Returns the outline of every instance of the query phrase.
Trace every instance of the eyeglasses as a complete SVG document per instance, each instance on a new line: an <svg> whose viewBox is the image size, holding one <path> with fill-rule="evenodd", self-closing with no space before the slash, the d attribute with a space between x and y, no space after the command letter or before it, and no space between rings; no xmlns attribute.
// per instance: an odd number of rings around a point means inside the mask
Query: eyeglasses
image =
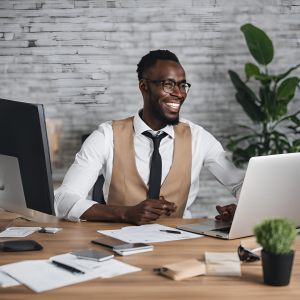
<svg viewBox="0 0 300 300"><path fill-rule="evenodd" d="M242 241L240 245L238 248L238 253L239 257L242 262L252 262L260 260L260 257L256 254L252 252L254 252L262 250L262 247L257 248L252 250L250 250L242 246Z"/></svg>
<svg viewBox="0 0 300 300"><path fill-rule="evenodd" d="M163 84L163 88L164 92L168 93L172 93L174 90L176 85L178 86L181 93L183 94L187 94L191 86L192 85L188 83L176 82L174 81L169 79L165 80L155 80L143 79L146 81L154 82L158 83L162 83Z"/></svg>

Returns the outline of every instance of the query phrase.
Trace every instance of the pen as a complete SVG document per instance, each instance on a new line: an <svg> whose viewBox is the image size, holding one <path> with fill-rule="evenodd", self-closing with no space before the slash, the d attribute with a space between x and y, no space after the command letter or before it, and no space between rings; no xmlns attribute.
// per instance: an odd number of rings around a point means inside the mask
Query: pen
<svg viewBox="0 0 300 300"><path fill-rule="evenodd" d="M56 265L57 265L57 266L72 272L75 273L85 274L86 273L82 271L70 266L64 264L53 260L52 263Z"/></svg>
<svg viewBox="0 0 300 300"><path fill-rule="evenodd" d="M163 232L178 234L180 234L182 233L178 231L168 230L159 230Z"/></svg>

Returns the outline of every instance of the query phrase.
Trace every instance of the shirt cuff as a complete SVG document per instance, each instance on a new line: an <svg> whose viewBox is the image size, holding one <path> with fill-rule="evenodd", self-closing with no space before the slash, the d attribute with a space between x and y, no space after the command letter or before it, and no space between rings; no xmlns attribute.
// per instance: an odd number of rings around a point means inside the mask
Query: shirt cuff
<svg viewBox="0 0 300 300"><path fill-rule="evenodd" d="M99 204L99 203L94 201L85 199L82 199L76 202L76 203L69 212L67 217L69 221L76 222L80 222L80 216L93 205L95 204Z"/></svg>

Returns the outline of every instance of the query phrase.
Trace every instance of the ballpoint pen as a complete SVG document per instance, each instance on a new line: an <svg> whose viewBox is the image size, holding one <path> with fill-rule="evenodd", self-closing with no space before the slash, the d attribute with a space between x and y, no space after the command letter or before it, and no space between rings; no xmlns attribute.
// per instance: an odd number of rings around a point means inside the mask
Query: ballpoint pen
<svg viewBox="0 0 300 300"><path fill-rule="evenodd" d="M178 234L182 234L181 233L180 231L166 230L159 230L163 232Z"/></svg>
<svg viewBox="0 0 300 300"><path fill-rule="evenodd" d="M86 273L82 271L70 266L64 264L53 260L52 259L52 263L58 266L59 267L60 267L73 273L77 273L84 274Z"/></svg>

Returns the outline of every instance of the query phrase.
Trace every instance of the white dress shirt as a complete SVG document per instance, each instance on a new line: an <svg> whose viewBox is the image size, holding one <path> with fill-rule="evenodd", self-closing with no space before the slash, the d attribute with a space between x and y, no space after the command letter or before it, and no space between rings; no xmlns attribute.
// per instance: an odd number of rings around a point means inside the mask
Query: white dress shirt
<svg viewBox="0 0 300 300"><path fill-rule="evenodd" d="M80 221L80 216L88 209L97 202L87 199L87 196L100 174L104 175L105 180L103 188L104 199L107 201L113 166L114 146L112 124L112 120L100 125L86 140L82 146L81 150L76 154L75 161L68 171L60 188L55 191L55 208L56 216L65 218L65 219L76 222ZM238 199L244 178L244 173L237 169L227 157L221 145L209 132L205 131L202 127L180 117L180 121L190 125L192 137L192 159L191 184L187 202L183 218L191 218L191 213L188 209L190 205L194 202L199 190L199 177L202 166L209 170L216 178L218 181L228 189L230 193ZM149 131L153 134L158 134L146 125L137 112L134 117L133 125L134 127L134 145L137 170L144 181L149 187L149 182L151 158L153 151L153 141L141 133L145 131ZM160 130L169 134L161 142L159 150L162 160L162 184L169 173L173 161L174 147L174 138L175 138L173 126L169 125Z"/></svg>

